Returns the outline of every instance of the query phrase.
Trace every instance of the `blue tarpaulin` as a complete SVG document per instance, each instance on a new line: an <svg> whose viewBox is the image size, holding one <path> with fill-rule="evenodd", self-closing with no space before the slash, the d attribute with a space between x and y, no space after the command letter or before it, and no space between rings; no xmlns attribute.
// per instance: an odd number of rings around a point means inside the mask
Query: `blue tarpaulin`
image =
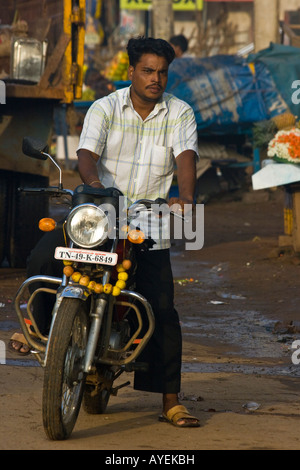
<svg viewBox="0 0 300 470"><path fill-rule="evenodd" d="M249 55L248 62L253 61L256 67L260 64L265 66L269 71L274 81L276 87L294 115L300 117L299 93L296 88L299 88L299 83L295 83L300 80L300 48L278 44L271 43L269 47L255 54Z"/></svg>
<svg viewBox="0 0 300 470"><path fill-rule="evenodd" d="M239 127L246 128L255 122L265 120L288 111L288 106L276 87L273 77L264 63L258 61L254 67L247 63L245 59L231 55L219 55L207 58L185 58L175 59L170 66L168 84L166 91L189 103L194 110L197 124L199 130L218 131L224 132Z"/></svg>

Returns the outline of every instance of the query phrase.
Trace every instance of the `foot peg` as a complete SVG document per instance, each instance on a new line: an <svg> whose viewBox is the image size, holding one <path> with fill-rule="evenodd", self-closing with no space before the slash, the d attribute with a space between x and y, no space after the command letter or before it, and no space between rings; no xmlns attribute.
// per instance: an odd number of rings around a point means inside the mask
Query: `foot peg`
<svg viewBox="0 0 300 470"><path fill-rule="evenodd" d="M147 372L148 370L148 364L143 362L133 362L135 363L127 364L123 365L120 370L118 374L115 376L114 380L123 372L129 372L140 371ZM117 395L119 389L129 385L131 381L128 381L116 387L111 388L111 394L115 396Z"/></svg>
<svg viewBox="0 0 300 470"><path fill-rule="evenodd" d="M147 372L148 370L148 363L142 362L134 362L132 363L126 364L124 367L124 371L129 372L139 371L143 372Z"/></svg>
<svg viewBox="0 0 300 470"><path fill-rule="evenodd" d="M130 381L128 381L116 387L111 388L111 393L113 396L117 396L117 394L119 390L120 389L126 386L130 385Z"/></svg>

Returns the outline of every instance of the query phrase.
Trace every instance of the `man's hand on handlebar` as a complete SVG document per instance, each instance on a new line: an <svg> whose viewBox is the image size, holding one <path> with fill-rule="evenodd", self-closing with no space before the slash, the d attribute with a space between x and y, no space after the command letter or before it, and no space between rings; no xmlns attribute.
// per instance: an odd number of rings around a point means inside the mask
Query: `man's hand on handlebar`
<svg viewBox="0 0 300 470"><path fill-rule="evenodd" d="M97 188L104 189L104 187L100 181L98 180L94 180L96 181L93 181L89 183L88 182L89 186L90 186L94 188Z"/></svg>
<svg viewBox="0 0 300 470"><path fill-rule="evenodd" d="M168 204L171 209L171 211L178 215L182 216L191 215L194 207L194 202L185 200L178 197L173 197L169 200Z"/></svg>

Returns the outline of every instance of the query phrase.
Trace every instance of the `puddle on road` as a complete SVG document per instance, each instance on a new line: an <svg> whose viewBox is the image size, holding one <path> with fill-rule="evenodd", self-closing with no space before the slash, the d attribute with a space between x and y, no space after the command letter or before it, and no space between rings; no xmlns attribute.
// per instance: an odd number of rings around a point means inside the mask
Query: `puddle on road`
<svg viewBox="0 0 300 470"><path fill-rule="evenodd" d="M0 321L0 331L7 331L20 329L20 323L16 321Z"/></svg>
<svg viewBox="0 0 300 470"><path fill-rule="evenodd" d="M183 334L187 341L208 344L218 350L218 345L229 355L236 357L259 358L291 358L292 352L291 347L294 340L300 338L300 335L274 334L274 327L277 321L265 317L258 311L248 309L247 296L242 293L229 290L224 285L224 276L230 268L228 263L218 263L211 267L211 263L195 261L189 258L187 263L184 263L185 254L173 253L172 262L175 283L179 284L177 293L181 310L188 306L187 315L182 315L181 322ZM194 364L195 371L205 371L208 367L210 371L230 370L234 365L228 364L224 365L212 364ZM240 366L245 372L259 369L253 369L249 366ZM292 373L288 368L277 368L285 373ZM274 369L268 369L268 373L279 373ZM194 305L199 305L198 312L195 312ZM293 373L298 374L298 369L293 367ZM178 280L185 278L187 282L179 282ZM190 278L198 282L188 282ZM184 293L182 300L180 292ZM193 307L189 311L189 305Z"/></svg>
<svg viewBox="0 0 300 470"><path fill-rule="evenodd" d="M185 373L231 373L255 375L281 376L300 377L300 366L290 365L265 365L259 366L247 364L227 363L201 363L197 362L191 363L184 362L182 365L182 372ZM7 359L5 366L24 367L41 367L37 361L28 359Z"/></svg>
<svg viewBox="0 0 300 470"><path fill-rule="evenodd" d="M38 362L39 361L27 359L13 359L9 358L11 359L6 359L5 365L7 366L22 367L40 367L40 366Z"/></svg>
<svg viewBox="0 0 300 470"><path fill-rule="evenodd" d="M217 352L218 345L222 345L222 351L226 350L226 354L236 358L234 363L229 362L223 363L200 363L196 357L194 363L183 363L183 372L206 373L234 373L264 375L279 375L295 377L300 377L300 365L293 365L291 358L293 351L291 347L296 336L273 334L275 322L265 318L260 313L253 311L234 310L223 307L213 311L207 309L197 317L185 317L181 324L184 339L191 340L197 337L197 343L201 343L201 338L211 345L215 344ZM253 364L241 364L237 363L239 357L244 357L256 359L288 359L288 364L257 365Z"/></svg>
<svg viewBox="0 0 300 470"><path fill-rule="evenodd" d="M268 365L258 366L252 365L225 363L220 364L214 363L182 363L182 372L199 373L233 373L255 375L265 375L278 376L280 375L294 377L300 377L300 366L290 365L271 365L273 366Z"/></svg>
<svg viewBox="0 0 300 470"><path fill-rule="evenodd" d="M233 310L231 306L221 306L217 309L204 309L197 318L193 317L186 317L181 321L183 334L187 338L197 337L197 341L201 341L201 337L212 344L216 343L216 349L218 344L227 345L227 353L251 357L282 357L288 348L278 340L278 336L272 333L276 321L272 321L263 317L260 313L253 311Z"/></svg>
<svg viewBox="0 0 300 470"><path fill-rule="evenodd" d="M273 333L275 322L265 318L259 313L254 311L234 310L226 305L221 305L216 308L212 306L199 313L199 316L186 316L181 322L183 337L187 341L195 339L197 343L209 343L216 346L216 353L219 346L226 349L226 354L236 357L259 358L284 358L291 357L292 353L291 346L296 337L287 335L281 336ZM291 368L280 365L276 366L259 367L250 365L225 363L205 364L197 362L184 364L183 372L229 372L275 374L279 373L297 375L300 366ZM31 367L40 366L38 361L27 358L7 358L5 365ZM0 331L8 331L16 329L19 323L12 321L0 321Z"/></svg>

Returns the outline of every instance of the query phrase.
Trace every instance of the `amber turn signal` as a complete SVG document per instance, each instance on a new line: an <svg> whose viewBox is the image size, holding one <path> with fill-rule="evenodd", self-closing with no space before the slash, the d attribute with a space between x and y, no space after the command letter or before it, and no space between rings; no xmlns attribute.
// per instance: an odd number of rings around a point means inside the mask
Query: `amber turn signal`
<svg viewBox="0 0 300 470"><path fill-rule="evenodd" d="M127 237L128 239L131 243L140 244L144 242L145 238L145 236L143 232L139 230L133 229L134 230L130 230Z"/></svg>
<svg viewBox="0 0 300 470"><path fill-rule="evenodd" d="M54 230L56 226L56 222L51 218L44 218L39 221L39 228L40 230L45 232L49 232Z"/></svg>

